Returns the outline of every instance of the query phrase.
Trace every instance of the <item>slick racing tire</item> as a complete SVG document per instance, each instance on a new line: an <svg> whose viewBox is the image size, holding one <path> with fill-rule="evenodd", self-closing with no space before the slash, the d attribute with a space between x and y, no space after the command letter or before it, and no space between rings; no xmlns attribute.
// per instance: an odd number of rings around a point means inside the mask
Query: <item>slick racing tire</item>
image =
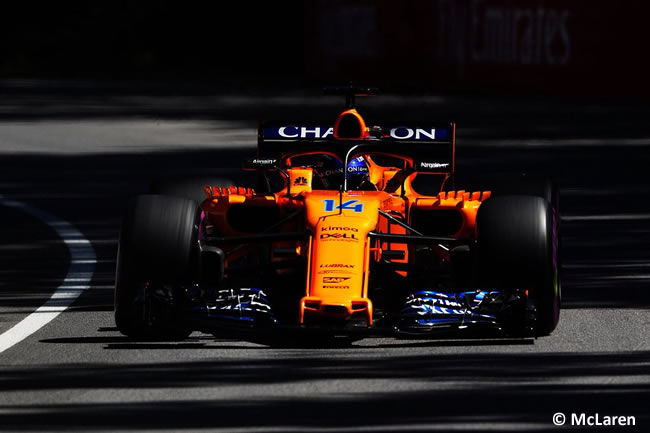
<svg viewBox="0 0 650 433"><path fill-rule="evenodd" d="M193 178L163 179L159 179L151 183L149 189L149 193L154 194L159 194L190 199L200 203L206 199L203 187L206 185L221 187L228 187L235 184L228 179L222 178L200 177Z"/></svg>
<svg viewBox="0 0 650 433"><path fill-rule="evenodd" d="M192 331L182 323L179 312L179 287L184 283L192 282L197 272L198 254L197 240L200 211L196 202L183 198L158 195L140 195L130 203L122 223L118 251L115 293L115 317L117 328L123 334L135 339L167 339L176 340L186 338Z"/></svg>
<svg viewBox="0 0 650 433"><path fill-rule="evenodd" d="M502 196L488 199L480 207L477 216L479 259L479 278L490 289L503 290L526 289L536 311L536 316L532 326L534 336L548 336L555 328L559 319L561 297L558 255L558 216L548 201L542 197L524 196Z"/></svg>

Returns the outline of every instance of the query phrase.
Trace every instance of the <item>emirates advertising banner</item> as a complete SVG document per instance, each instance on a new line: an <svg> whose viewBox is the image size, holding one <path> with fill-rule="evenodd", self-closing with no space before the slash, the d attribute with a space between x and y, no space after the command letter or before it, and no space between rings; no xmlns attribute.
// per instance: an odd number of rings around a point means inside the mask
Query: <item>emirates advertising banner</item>
<svg viewBox="0 0 650 433"><path fill-rule="evenodd" d="M650 67L645 59L647 50L646 21L650 11L650 2L588 0L540 0L534 1L478 0L384 1L341 0L313 2L308 17L308 67L313 75L324 80L361 80L365 82L401 82L407 85L423 85L429 87L464 87L523 88L571 95L582 94L613 96L650 95L650 88L647 78Z"/></svg>

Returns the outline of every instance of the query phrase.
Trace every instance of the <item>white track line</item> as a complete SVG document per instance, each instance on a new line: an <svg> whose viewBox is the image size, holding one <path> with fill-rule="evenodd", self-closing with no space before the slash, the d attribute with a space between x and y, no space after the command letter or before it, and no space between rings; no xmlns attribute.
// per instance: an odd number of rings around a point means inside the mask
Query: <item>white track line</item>
<svg viewBox="0 0 650 433"><path fill-rule="evenodd" d="M0 205L18 209L41 220L55 231L66 245L70 253L70 265L65 279L48 300L34 312L5 332L0 335L0 353L15 345L40 329L68 308L79 296L85 290L89 288L96 262L95 252L89 241L74 227L69 223L58 218L46 212L18 201L10 200L0 194Z"/></svg>

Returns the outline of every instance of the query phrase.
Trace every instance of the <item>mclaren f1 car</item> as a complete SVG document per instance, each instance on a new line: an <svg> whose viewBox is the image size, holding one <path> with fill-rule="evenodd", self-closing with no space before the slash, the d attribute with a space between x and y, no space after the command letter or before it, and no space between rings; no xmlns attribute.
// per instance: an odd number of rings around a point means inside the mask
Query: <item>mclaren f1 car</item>
<svg viewBox="0 0 650 433"><path fill-rule="evenodd" d="M134 339L183 339L195 330L223 335L229 332L280 333L288 329L337 333L383 333L424 336L475 332L518 337L548 336L558 324L560 307L559 219L556 193L510 194L489 190L455 189L455 124L369 126L355 107L355 96L370 94L373 89L349 88L337 89L346 96L346 106L331 123L265 122L259 124L257 155L242 164L256 179L256 189L219 182L208 183L185 197L164 190L135 197L125 213L120 234L115 291L115 321L120 332ZM203 195L203 201L195 201L196 192Z"/></svg>

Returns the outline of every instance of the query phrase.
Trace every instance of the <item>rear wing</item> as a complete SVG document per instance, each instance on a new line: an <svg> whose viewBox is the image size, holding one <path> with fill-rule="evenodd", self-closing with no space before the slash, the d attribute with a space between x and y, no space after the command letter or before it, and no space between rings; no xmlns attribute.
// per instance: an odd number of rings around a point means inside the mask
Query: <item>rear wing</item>
<svg viewBox="0 0 650 433"><path fill-rule="evenodd" d="M328 150L344 158L349 150L356 145L368 152L379 152L412 158L416 171L453 174L455 169L455 123L450 123L430 126L386 126L370 128L370 136L364 139L355 140L334 138L334 125L317 125L298 122L263 122L258 125L258 157L282 160L286 155L313 150Z"/></svg>

